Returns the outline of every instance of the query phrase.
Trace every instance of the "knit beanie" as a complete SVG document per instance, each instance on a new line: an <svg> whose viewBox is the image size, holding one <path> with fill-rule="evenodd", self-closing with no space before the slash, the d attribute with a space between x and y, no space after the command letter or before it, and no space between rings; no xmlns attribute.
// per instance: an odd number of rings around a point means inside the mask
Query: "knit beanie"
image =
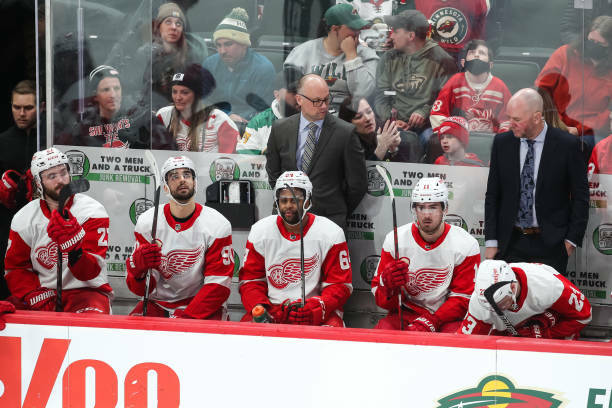
<svg viewBox="0 0 612 408"><path fill-rule="evenodd" d="M230 39L242 45L251 46L250 35L248 32L246 23L248 22L249 17L245 9L237 7L232 10L220 23L216 28L213 37L213 42L220 38Z"/></svg>
<svg viewBox="0 0 612 408"><path fill-rule="evenodd" d="M174 17L179 18L185 25L185 17L183 12L181 8L175 3L169 2L171 3L166 3L162 4L159 8L158 13L156 20L156 25L158 26L168 17Z"/></svg>
<svg viewBox="0 0 612 408"><path fill-rule="evenodd" d="M445 134L449 134L457 138L462 143L464 147L467 147L469 143L469 136L468 125L467 121L462 117L456 116L452 116L445 119L436 130L439 137Z"/></svg>
<svg viewBox="0 0 612 408"><path fill-rule="evenodd" d="M192 90L198 98L205 98L212 92L216 85L213 75L199 64L190 64L183 72L175 73L172 78L171 85L182 85Z"/></svg>

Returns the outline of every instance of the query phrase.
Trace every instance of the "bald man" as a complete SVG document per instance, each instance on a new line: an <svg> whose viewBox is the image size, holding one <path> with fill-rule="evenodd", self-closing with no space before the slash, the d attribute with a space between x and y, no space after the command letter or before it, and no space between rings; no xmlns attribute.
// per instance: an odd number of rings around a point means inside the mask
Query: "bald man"
<svg viewBox="0 0 612 408"><path fill-rule="evenodd" d="M507 262L532 262L548 264L563 274L566 270L568 258L582 242L588 219L589 194L585 164L579 149L578 139L565 132L546 124L542 115L543 100L534 89L521 89L514 94L507 104L506 111L510 120L510 131L496 135L493 143L485 202L485 259L501 259Z"/></svg>
<svg viewBox="0 0 612 408"><path fill-rule="evenodd" d="M346 228L346 219L358 205L367 189L367 178L363 150L354 126L333 116L328 113L330 99L328 86L322 78L315 74L307 74L298 82L296 101L300 107L300 113L277 121L272 125L266 153L267 162L266 167L270 184L273 188L278 177L285 171L300 170L308 175L313 185L312 206L311 212L329 218L342 228Z"/></svg>

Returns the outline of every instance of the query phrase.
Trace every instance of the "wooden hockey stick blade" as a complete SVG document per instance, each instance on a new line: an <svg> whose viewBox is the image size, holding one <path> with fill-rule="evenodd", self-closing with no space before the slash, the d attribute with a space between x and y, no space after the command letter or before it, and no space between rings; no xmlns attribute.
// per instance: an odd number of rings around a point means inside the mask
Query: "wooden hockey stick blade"
<svg viewBox="0 0 612 408"><path fill-rule="evenodd" d="M504 312L500 309L498 305L494 299L494 293L500 288L508 284L512 284L512 281L501 281L491 285L489 288L485 289L483 294L488 303L489 303L495 312L500 318L506 327L507 331L514 336L518 336L518 333L515 328L508 319Z"/></svg>
<svg viewBox="0 0 612 408"><path fill-rule="evenodd" d="M153 175L155 186L153 187L157 188L161 186L161 178L160 171L155 158L151 150L145 150L144 155L149 164L151 173Z"/></svg>

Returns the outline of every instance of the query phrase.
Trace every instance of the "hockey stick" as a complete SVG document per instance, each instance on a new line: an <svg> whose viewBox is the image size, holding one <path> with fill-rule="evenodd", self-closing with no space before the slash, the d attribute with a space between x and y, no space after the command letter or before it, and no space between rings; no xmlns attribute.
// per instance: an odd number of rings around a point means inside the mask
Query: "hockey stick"
<svg viewBox="0 0 612 408"><path fill-rule="evenodd" d="M299 207L299 202L296 196L293 188L287 184L285 185L290 191L296 204L297 209L300 220L300 266L301 288L301 292L302 296L301 303L301 307L304 307L305 303L305 283L304 260L304 255L303 232L303 211ZM306 200L306 197L303 198Z"/></svg>
<svg viewBox="0 0 612 408"><path fill-rule="evenodd" d="M501 281L491 285L490 287L485 290L483 294L485 298L491 306L495 312L500 318L506 327L506 331L513 336L520 336L515 328L510 322L504 312L500 309L498 305L494 299L494 292L501 287L512 283L512 281Z"/></svg>
<svg viewBox="0 0 612 408"><path fill-rule="evenodd" d="M394 243L395 261L399 260L398 247L397 222L396 213L395 198L391 182L388 177L385 169L381 165L376 165L376 169L380 175L383 179L386 185L390 195L392 204L393 229L394 237ZM402 293L400 288L400 292L398 295L398 305L400 321L400 329L402 332L404 326L403 321L402 298Z"/></svg>
<svg viewBox="0 0 612 408"><path fill-rule="evenodd" d="M153 178L155 191L154 196L154 212L151 236L152 237L151 242L155 244L156 236L159 203L160 199L161 179L160 172L155 158L150 150L146 150L144 154L146 159L149 163ZM143 299L143 316L147 316L147 312L149 297L149 293L151 269L147 270L145 285L145 291Z"/></svg>
<svg viewBox="0 0 612 408"><path fill-rule="evenodd" d="M72 181L60 189L58 204L58 212L63 218L67 218L63 214L66 201L74 194L81 193L88 191L90 187L89 181L86 179L77 179ZM63 309L62 299L63 275L63 260L60 246L58 245L57 251L56 294L56 304L55 311L60 313Z"/></svg>

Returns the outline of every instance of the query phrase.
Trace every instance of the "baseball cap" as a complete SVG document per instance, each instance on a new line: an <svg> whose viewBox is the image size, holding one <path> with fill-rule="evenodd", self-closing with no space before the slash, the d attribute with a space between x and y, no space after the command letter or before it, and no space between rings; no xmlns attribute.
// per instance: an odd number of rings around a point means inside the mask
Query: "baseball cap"
<svg viewBox="0 0 612 408"><path fill-rule="evenodd" d="M426 17L420 11L416 10L406 10L396 15L384 16L384 21L391 27L396 29L401 28L410 31L419 32L417 31L421 30L427 31L429 27L429 23Z"/></svg>
<svg viewBox="0 0 612 408"><path fill-rule="evenodd" d="M336 4L327 10L324 15L325 20L328 25L345 25L353 30L360 30L366 26L370 25L370 23L359 16L356 9L355 10L351 4Z"/></svg>

